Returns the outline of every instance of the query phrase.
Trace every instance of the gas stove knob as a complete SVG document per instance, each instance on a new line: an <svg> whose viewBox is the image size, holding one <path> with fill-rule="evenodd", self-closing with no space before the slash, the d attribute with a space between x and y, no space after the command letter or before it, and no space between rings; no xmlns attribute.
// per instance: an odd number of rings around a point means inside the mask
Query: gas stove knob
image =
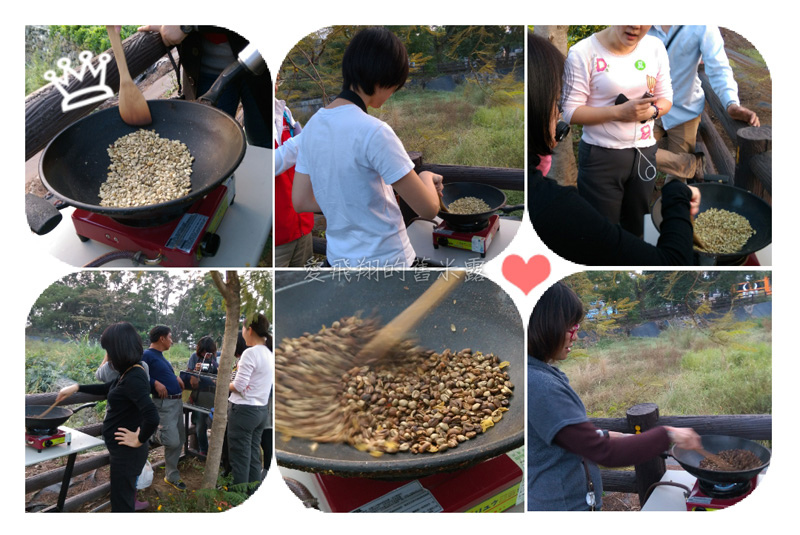
<svg viewBox="0 0 800 535"><path fill-rule="evenodd" d="M206 233L201 241L200 246L200 252L202 256L207 257L213 257L217 252L220 246L221 240L218 234L210 233Z"/></svg>

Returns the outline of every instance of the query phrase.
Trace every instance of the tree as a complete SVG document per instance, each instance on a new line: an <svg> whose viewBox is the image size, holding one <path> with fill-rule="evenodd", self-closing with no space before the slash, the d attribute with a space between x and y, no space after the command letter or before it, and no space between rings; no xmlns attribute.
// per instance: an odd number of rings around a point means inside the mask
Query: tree
<svg viewBox="0 0 800 535"><path fill-rule="evenodd" d="M236 271L227 271L224 282L219 271L212 271L210 275L216 287L224 298L226 314L225 327L215 393L214 404L215 409L211 437L201 489L212 489L216 487L225 433L227 426L227 416L228 396L231 373L235 359L234 355L239 329L239 321L241 304L240 291L241 286L239 277Z"/></svg>

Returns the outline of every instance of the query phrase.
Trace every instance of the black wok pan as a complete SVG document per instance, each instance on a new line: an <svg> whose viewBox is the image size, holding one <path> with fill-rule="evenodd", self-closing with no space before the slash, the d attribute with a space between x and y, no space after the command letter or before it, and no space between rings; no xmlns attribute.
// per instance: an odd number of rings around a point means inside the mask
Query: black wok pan
<svg viewBox="0 0 800 535"><path fill-rule="evenodd" d="M700 258L700 264L715 263L725 264L739 258L745 257L766 247L771 243L771 206L761 198L743 189L730 185L718 183L701 183L693 185L699 189L701 194L700 214L710 208L723 209L734 212L747 218L751 226L757 232L745 244L740 252L729 254L719 254L702 251L695 249ZM660 225L663 219L661 212L661 197L652 206L651 216L654 226L660 230Z"/></svg>
<svg viewBox="0 0 800 535"><path fill-rule="evenodd" d="M26 421L25 426L28 431L36 435L36 431L44 432L56 429L70 418L76 412L82 409L95 406L97 402L93 402L79 406L73 410L62 407L55 407L43 418L36 417L44 412L50 407L45 405L30 405L25 407L25 411Z"/></svg>
<svg viewBox="0 0 800 535"><path fill-rule="evenodd" d="M670 453L685 470L700 480L715 484L743 483L750 480L758 474L769 465L771 454L769 450L756 442L736 437L716 435L703 435L702 440L703 446L709 453L716 454L724 450L739 449L751 451L763 462L760 466L753 469L741 471L718 471L700 468L699 463L705 458L699 452L692 450L687 450L674 446Z"/></svg>
<svg viewBox="0 0 800 535"><path fill-rule="evenodd" d="M153 221L157 223L180 216L195 202L221 183L237 168L245 154L246 144L244 133L240 125L226 113L211 106L197 102L178 100L150 100L148 104L154 123L144 128L155 130L161 137L185 142L194 159L190 194L175 200L143 207L119 208L100 206L99 187L106 179L110 160L106 149L119 138L139 129L123 123L118 108L111 108L94 113L72 124L60 132L46 147L40 161L39 170L43 183L57 198L74 207L109 216L126 224L137 225L137 221Z"/></svg>
<svg viewBox="0 0 800 535"><path fill-rule="evenodd" d="M457 214L441 211L437 215L454 229L471 230L479 230L486 227L490 217L500 210L507 213L524 208L523 204L509 207L505 206L507 198L503 191L495 187L479 183L465 182L444 183L442 194L442 200L446 206L463 197L474 197L482 200L490 207L490 211L474 214Z"/></svg>
<svg viewBox="0 0 800 535"><path fill-rule="evenodd" d="M312 453L309 440L294 438L287 442L276 440L276 459L281 466L307 471L331 473L341 476L401 479L419 477L437 472L457 470L523 445L525 394L525 358L522 323L518 311L511 298L493 282L468 280L459 285L412 333L424 347L440 352L447 348L490 352L511 363L507 370L515 387L509 410L500 422L486 432L443 453L413 455L409 453L386 454L377 459L346 444L320 443ZM351 277L350 283L337 273L319 278L324 282L306 281L287 285L297 275L290 273L276 273L276 302L275 341L300 336L307 332L314 332L340 318L362 312L362 317L379 316L384 325L408 306L434 282L437 272L431 272L430 281L415 282L413 271L395 272L387 279L382 272L380 280ZM457 328L452 333L451 324Z"/></svg>

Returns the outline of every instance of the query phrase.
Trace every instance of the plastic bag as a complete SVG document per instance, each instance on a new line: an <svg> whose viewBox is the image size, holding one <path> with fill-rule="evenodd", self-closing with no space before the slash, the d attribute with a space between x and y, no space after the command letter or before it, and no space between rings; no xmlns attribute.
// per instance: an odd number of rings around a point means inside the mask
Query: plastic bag
<svg viewBox="0 0 800 535"><path fill-rule="evenodd" d="M154 475L152 467L148 459L141 473L137 478L136 483L136 488L140 490L148 488L152 484Z"/></svg>

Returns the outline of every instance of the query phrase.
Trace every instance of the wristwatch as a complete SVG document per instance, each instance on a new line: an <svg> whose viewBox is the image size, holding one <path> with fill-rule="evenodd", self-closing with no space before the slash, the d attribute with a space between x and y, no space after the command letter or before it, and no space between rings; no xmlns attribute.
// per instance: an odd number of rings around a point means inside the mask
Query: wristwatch
<svg viewBox="0 0 800 535"><path fill-rule="evenodd" d="M180 25L180 30L186 34L188 34L198 30L198 26L192 26Z"/></svg>
<svg viewBox="0 0 800 535"><path fill-rule="evenodd" d="M655 108L655 111L652 117L651 118L651 119L655 120L654 119L658 118L658 117L660 110L654 103L650 105Z"/></svg>

